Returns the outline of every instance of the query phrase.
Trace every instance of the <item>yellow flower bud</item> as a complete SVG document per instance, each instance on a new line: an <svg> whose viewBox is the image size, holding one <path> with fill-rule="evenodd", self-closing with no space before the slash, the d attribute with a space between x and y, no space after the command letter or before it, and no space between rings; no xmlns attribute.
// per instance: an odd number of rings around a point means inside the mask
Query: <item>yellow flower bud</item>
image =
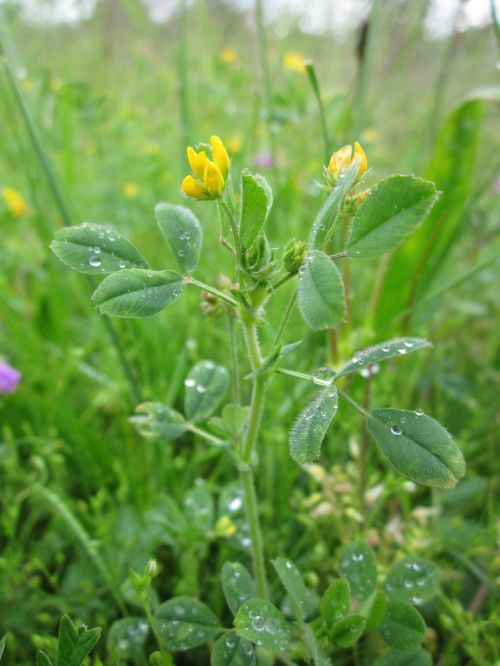
<svg viewBox="0 0 500 666"><path fill-rule="evenodd" d="M306 60L303 54L299 52L293 51L289 51L291 52L286 52L283 58L283 66L285 70L289 71L300 72L305 72Z"/></svg>
<svg viewBox="0 0 500 666"><path fill-rule="evenodd" d="M219 137L213 134L210 139L211 146L213 159L218 168L219 168L223 178L226 179L229 170L230 162L229 156L225 147L223 143Z"/></svg>
<svg viewBox="0 0 500 666"><path fill-rule="evenodd" d="M363 149L359 143L355 141L354 146L354 152L352 162L359 160L358 169L358 177L362 176L366 171L368 167L368 163L366 155Z"/></svg>
<svg viewBox="0 0 500 666"><path fill-rule="evenodd" d="M354 142L354 152L351 145L344 146L334 153L331 158L327 168L327 176L330 183L335 184L342 172L346 170L357 161L357 178L360 178L366 171L368 167L368 163L366 155L359 142Z"/></svg>
<svg viewBox="0 0 500 666"><path fill-rule="evenodd" d="M20 192L14 188L8 187L2 188L2 197L5 203L7 209L12 216L19 218L25 216L29 212L29 208Z"/></svg>
<svg viewBox="0 0 500 666"><path fill-rule="evenodd" d="M335 180L338 178L341 172L350 166L352 157L352 147L347 144L333 154L328 165L328 173L331 178Z"/></svg>

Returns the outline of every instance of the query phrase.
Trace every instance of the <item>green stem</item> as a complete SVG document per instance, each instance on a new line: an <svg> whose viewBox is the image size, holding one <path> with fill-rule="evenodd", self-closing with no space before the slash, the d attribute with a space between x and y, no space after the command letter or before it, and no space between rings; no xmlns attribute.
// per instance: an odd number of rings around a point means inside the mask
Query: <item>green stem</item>
<svg viewBox="0 0 500 666"><path fill-rule="evenodd" d="M276 156L275 141L272 125L273 113L273 102L267 43L265 23L264 20L264 5L263 0L256 0L255 8L256 12L258 39L258 43L260 66L262 78L265 108L265 115L268 132L268 140L274 160Z"/></svg>
<svg viewBox="0 0 500 666"><path fill-rule="evenodd" d="M230 225L234 241L235 248L238 264L238 272L239 270L239 263L241 255L241 250L238 231L236 223L233 212L225 200L221 198L219 201L220 206L222 207L225 213Z"/></svg>
<svg viewBox="0 0 500 666"><path fill-rule="evenodd" d="M367 417L369 413L369 412L365 410L362 406L357 403L346 393L342 390L338 388L338 393L355 409L361 414L365 417Z"/></svg>
<svg viewBox="0 0 500 666"><path fill-rule="evenodd" d="M204 439L213 445L219 447L225 447L229 445L228 442L217 437L206 431L199 428L190 422L187 426L187 429L194 434L195 434Z"/></svg>
<svg viewBox="0 0 500 666"><path fill-rule="evenodd" d="M250 532L253 568L258 595L265 599L268 594L268 590L262 534L259 518L253 467L253 459L257 444L263 412L267 380L264 376L254 376L249 418L241 451L241 464L240 475L243 489L245 512ZM257 334L257 329L255 323L242 320L247 351L252 371L256 371L262 363L262 359Z"/></svg>
<svg viewBox="0 0 500 666"><path fill-rule="evenodd" d="M236 404L241 404L241 391L239 369L239 365L235 329L235 319L229 313L228 319L230 343L231 355L232 365L231 363L233 382L233 399Z"/></svg>
<svg viewBox="0 0 500 666"><path fill-rule="evenodd" d="M191 284L223 300L233 307L237 306L236 300L216 288L197 280L190 276L186 278L186 284Z"/></svg>
<svg viewBox="0 0 500 666"><path fill-rule="evenodd" d="M286 309L281 321L277 332L274 340L273 347L276 348L280 342L280 341L292 312L297 298L297 291L295 290L292 295L289 301Z"/></svg>
<svg viewBox="0 0 500 666"><path fill-rule="evenodd" d="M331 385L331 380L323 380L318 378L313 375L292 370L285 368L276 368L275 371L276 373L285 375L300 379L311 382L317 385L326 387Z"/></svg>
<svg viewBox="0 0 500 666"><path fill-rule="evenodd" d="M321 96L319 84L314 66L311 62L306 65L306 71L314 93L318 106L325 153L325 166L328 164L331 152L331 141L329 137L326 121L326 116L323 102Z"/></svg>
<svg viewBox="0 0 500 666"><path fill-rule="evenodd" d="M179 33L178 56L179 92L179 97L181 124L182 149L184 150L185 146L189 144L190 117L189 110L188 83L188 28L187 6L185 0L180 0L179 5Z"/></svg>

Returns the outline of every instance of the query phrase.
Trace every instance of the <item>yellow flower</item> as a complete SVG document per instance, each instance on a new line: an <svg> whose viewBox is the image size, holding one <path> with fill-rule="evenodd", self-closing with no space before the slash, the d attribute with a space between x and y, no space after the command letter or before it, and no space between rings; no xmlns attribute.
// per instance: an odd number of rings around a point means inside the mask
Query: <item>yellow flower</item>
<svg viewBox="0 0 500 666"><path fill-rule="evenodd" d="M241 151L243 143L241 137L237 135L233 135L228 141L228 145L227 143L229 153L234 154L235 154Z"/></svg>
<svg viewBox="0 0 500 666"><path fill-rule="evenodd" d="M367 157L363 149L359 143L355 141L353 153L352 146L348 145L344 146L333 154L327 168L327 173L329 181L333 184L337 181L342 172L349 168L353 164L357 161L357 177L360 178L366 171L368 167Z"/></svg>
<svg viewBox="0 0 500 666"><path fill-rule="evenodd" d="M219 53L219 58L222 63L229 65L235 63L238 59L238 55L237 51L233 48L229 47L224 47L226 48L221 49Z"/></svg>
<svg viewBox="0 0 500 666"><path fill-rule="evenodd" d="M4 187L2 190L2 197L8 211L13 217L20 218L24 216L29 212L29 208L20 192L14 188L8 187Z"/></svg>
<svg viewBox="0 0 500 666"><path fill-rule="evenodd" d="M305 57L300 52L290 51L286 52L283 58L283 65L285 70L299 72L305 72L306 61Z"/></svg>
<svg viewBox="0 0 500 666"><path fill-rule="evenodd" d="M215 535L222 538L232 536L236 533L236 527L228 515L222 515L217 521L215 525Z"/></svg>
<svg viewBox="0 0 500 666"><path fill-rule="evenodd" d="M215 199L220 197L223 191L228 173L230 164L230 160L226 149L220 138L214 135L210 138L210 142L212 155L212 161L208 158L204 149L197 152L191 147L187 147L187 155L189 164L194 175L188 175L183 179L181 187L183 191L186 195L196 199L202 200Z"/></svg>
<svg viewBox="0 0 500 666"><path fill-rule="evenodd" d="M123 192L126 198L131 199L133 199L137 197L139 193L139 186L134 182L128 182L124 184L123 188Z"/></svg>

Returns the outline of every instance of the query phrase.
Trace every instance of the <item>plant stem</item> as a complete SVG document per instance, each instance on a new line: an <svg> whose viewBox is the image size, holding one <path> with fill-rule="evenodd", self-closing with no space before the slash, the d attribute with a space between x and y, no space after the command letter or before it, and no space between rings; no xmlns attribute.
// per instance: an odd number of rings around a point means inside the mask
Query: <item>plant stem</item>
<svg viewBox="0 0 500 666"><path fill-rule="evenodd" d="M233 390L233 399L236 404L241 404L241 391L239 369L239 365L235 332L235 319L229 314L228 321L230 342L232 366Z"/></svg>
<svg viewBox="0 0 500 666"><path fill-rule="evenodd" d="M241 254L241 250L238 231L236 223L233 212L225 200L221 198L219 200L219 204L223 209L229 222L231 229L234 241L235 250L238 263L238 272L239 270L239 265Z"/></svg>
<svg viewBox="0 0 500 666"><path fill-rule="evenodd" d="M311 62L306 65L306 71L318 105L322 133L325 153L325 166L328 164L331 152L331 141L329 137L326 121L326 116L323 102L321 96L319 84L314 66Z"/></svg>
<svg viewBox="0 0 500 666"><path fill-rule="evenodd" d="M289 301L284 314L281 321L277 332L274 340L273 347L276 348L280 342L282 336L291 314L297 298L297 291L295 290L292 295Z"/></svg>
<svg viewBox="0 0 500 666"><path fill-rule="evenodd" d="M351 398L349 395L342 390L338 388L338 393L355 409L361 414L365 417L369 416L368 415L368 412Z"/></svg>
<svg viewBox="0 0 500 666"><path fill-rule="evenodd" d="M233 307L237 306L236 300L216 288L199 281L189 275L186 279L186 284L191 284L223 300Z"/></svg>
<svg viewBox="0 0 500 666"><path fill-rule="evenodd" d="M309 381L319 386L327 387L331 385L331 380L323 380L318 378L313 375L308 374L297 371L292 370L285 368L276 368L275 371L276 373L290 376L307 381Z"/></svg>
<svg viewBox="0 0 500 666"><path fill-rule="evenodd" d="M273 157L273 164L276 157L275 140L272 126L273 114L273 103L268 53L266 34L266 28L264 22L264 5L263 0L256 0L255 8L256 12L258 39L258 46L260 65L263 87L263 92L266 122L268 130L268 137L269 143Z"/></svg>
<svg viewBox="0 0 500 666"><path fill-rule="evenodd" d="M258 595L267 599L268 591L262 534L259 518L253 467L253 459L256 448L263 412L267 380L263 375L254 376L249 418L241 451L241 461L240 476L243 488L245 511L250 532L253 568ZM255 323L246 320L242 320L243 329L248 356L253 373L258 369L262 362L262 358L257 335L257 329Z"/></svg>
<svg viewBox="0 0 500 666"><path fill-rule="evenodd" d="M195 434L209 442L213 445L219 447L224 447L228 446L228 442L217 437L206 431L201 429L191 423L187 425L187 429L194 434Z"/></svg>
<svg viewBox="0 0 500 666"><path fill-rule="evenodd" d="M184 150L189 143L190 117L189 110L188 83L188 26L187 7L186 0L180 0L178 7L179 14L178 18L179 22L178 64L179 88L179 100L180 108L182 148Z"/></svg>

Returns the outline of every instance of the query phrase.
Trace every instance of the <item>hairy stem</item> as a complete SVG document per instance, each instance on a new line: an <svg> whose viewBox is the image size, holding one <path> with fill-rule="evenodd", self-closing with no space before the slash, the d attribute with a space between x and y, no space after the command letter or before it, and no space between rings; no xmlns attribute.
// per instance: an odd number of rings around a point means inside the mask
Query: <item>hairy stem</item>
<svg viewBox="0 0 500 666"><path fill-rule="evenodd" d="M268 591L261 526L260 525L255 485L253 465L253 459L257 444L263 412L267 379L261 375L254 376L252 390L249 419L241 449L241 464L240 475L243 488L245 511L250 532L253 568L258 593L263 599L267 597ZM243 327L246 346L251 367L254 372L258 369L262 361L255 323L243 320Z"/></svg>

